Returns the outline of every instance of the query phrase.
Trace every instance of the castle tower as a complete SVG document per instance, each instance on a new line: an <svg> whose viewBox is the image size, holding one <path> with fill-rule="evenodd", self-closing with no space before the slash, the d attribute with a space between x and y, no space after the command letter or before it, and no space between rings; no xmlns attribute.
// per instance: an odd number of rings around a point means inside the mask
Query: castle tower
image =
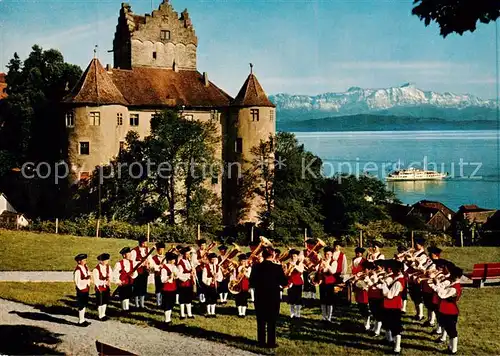
<svg viewBox="0 0 500 356"><path fill-rule="evenodd" d="M175 70L196 70L197 45L198 41L187 9L182 12L180 17L167 0L163 0L158 9L149 14L143 16L134 14L128 3L122 3L113 43L114 61L114 68L129 69L133 67L152 67L173 69L175 64Z"/></svg>
<svg viewBox="0 0 500 356"><path fill-rule="evenodd" d="M230 118L232 122L228 124L228 129L233 131L227 134L229 138L226 149L235 152L232 156L234 162L240 162L243 172L252 166L251 162L255 158L251 152L253 148L259 145L261 141L267 141L270 135L276 134L275 106L269 99L253 72L252 64L251 71L235 99L231 102L231 114ZM226 222L232 223L253 222L258 222L258 213L263 202L261 198L256 196L244 198L240 196L239 198L247 199L248 208L244 216L237 217L234 215L225 217ZM230 194L234 194L238 190L237 185L241 184L235 177L235 172L231 172L232 176L228 183L233 189ZM234 199L231 203L231 197L227 196L226 203L235 205ZM227 212L235 209L223 209Z"/></svg>

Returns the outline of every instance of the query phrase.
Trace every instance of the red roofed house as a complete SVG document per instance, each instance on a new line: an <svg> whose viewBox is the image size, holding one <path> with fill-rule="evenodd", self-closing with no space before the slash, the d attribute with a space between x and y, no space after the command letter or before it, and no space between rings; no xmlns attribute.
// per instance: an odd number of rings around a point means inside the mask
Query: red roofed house
<svg viewBox="0 0 500 356"><path fill-rule="evenodd" d="M455 215L454 211L450 209L440 202L427 200L423 200L416 203L412 206L412 210L408 213L420 216L425 222L427 226L431 227L436 230L447 231L452 225L452 221Z"/></svg>
<svg viewBox="0 0 500 356"><path fill-rule="evenodd" d="M218 133L222 137L220 146L216 151L218 160L227 162L252 160L250 150L260 142L275 133L275 105L270 102L252 71L235 99L211 82L206 73L201 74L197 69L197 50L198 40L187 9L179 15L167 0L163 0L158 9L143 16L134 14L128 4L122 3L113 43L114 67L103 67L97 58L92 59L78 83L64 100L66 125L70 143L68 155L76 179L87 178L96 166L109 162L111 158L117 155L125 140L126 134L131 130L138 132L141 137L147 136L150 129L150 119L157 113L166 109L176 109L184 117L202 121L215 120ZM238 177L232 174L232 178L211 179L212 189L222 197L225 224L236 223L234 192L238 185ZM251 208L243 222L257 221L257 211L260 201L256 198L250 202Z"/></svg>
<svg viewBox="0 0 500 356"><path fill-rule="evenodd" d="M457 215L461 218L465 220L470 224L474 224L481 225L487 222L490 217L495 214L496 210L492 209L481 208L476 205L471 204L469 205L464 205L460 206L458 212L457 210Z"/></svg>
<svg viewBox="0 0 500 356"><path fill-rule="evenodd" d="M0 100L5 98L7 95L6 90L7 86L6 81L6 74L4 73L0 73Z"/></svg>

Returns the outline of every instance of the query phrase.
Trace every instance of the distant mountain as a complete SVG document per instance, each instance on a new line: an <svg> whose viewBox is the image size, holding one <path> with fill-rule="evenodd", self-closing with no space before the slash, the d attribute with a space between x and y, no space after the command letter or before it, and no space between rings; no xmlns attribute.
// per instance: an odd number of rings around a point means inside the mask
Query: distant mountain
<svg viewBox="0 0 500 356"><path fill-rule="evenodd" d="M497 128L497 121L487 120L470 120L466 122L442 119L438 118L420 118L404 116L360 114L359 115L341 116L332 117L299 121L278 121L277 126L278 131L299 132L349 131L396 131L427 130L461 130L465 129L470 130L493 130Z"/></svg>
<svg viewBox="0 0 500 356"><path fill-rule="evenodd" d="M290 121L314 119L337 116L364 114L390 115L399 116L431 118L439 118L455 120L494 120L496 113L495 108L497 103L493 100L485 100L469 94L439 93L431 91L423 91L408 83L398 87L382 89L364 89L357 87L353 87L342 93L326 93L313 96L284 94L271 95L270 99L275 103L279 112L278 121Z"/></svg>

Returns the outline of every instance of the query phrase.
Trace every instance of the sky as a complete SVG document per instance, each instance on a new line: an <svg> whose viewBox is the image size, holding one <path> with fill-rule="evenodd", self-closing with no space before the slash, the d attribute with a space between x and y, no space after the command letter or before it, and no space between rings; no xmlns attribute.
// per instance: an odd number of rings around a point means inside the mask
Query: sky
<svg viewBox="0 0 500 356"><path fill-rule="evenodd" d="M254 63L254 71L267 93L314 94L346 91L349 87L378 88L397 86L410 82L425 90L444 91L473 94L485 99L496 97L496 81L495 24L479 24L477 31L460 36L453 34L444 39L439 36L439 28L434 25L427 27L416 17L411 15L412 0L170 0L178 13L188 8L198 39L198 71L208 73L209 79L235 97L249 72L249 63ZM112 42L122 0L0 0L0 71L6 71L6 65L15 51L23 58L28 54L33 44L59 49L67 61L85 68L93 56L94 45L98 44L98 56L103 64L112 64ZM130 0L133 13L143 14L157 8L161 0Z"/></svg>

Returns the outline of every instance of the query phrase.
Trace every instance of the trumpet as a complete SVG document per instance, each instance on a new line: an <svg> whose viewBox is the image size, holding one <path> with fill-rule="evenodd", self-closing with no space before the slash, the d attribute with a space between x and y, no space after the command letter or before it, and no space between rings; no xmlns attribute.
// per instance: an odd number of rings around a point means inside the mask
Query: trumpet
<svg viewBox="0 0 500 356"><path fill-rule="evenodd" d="M409 249L401 253L395 255L395 257L399 259L400 258L406 257L411 255L415 250L414 248L409 248Z"/></svg>

